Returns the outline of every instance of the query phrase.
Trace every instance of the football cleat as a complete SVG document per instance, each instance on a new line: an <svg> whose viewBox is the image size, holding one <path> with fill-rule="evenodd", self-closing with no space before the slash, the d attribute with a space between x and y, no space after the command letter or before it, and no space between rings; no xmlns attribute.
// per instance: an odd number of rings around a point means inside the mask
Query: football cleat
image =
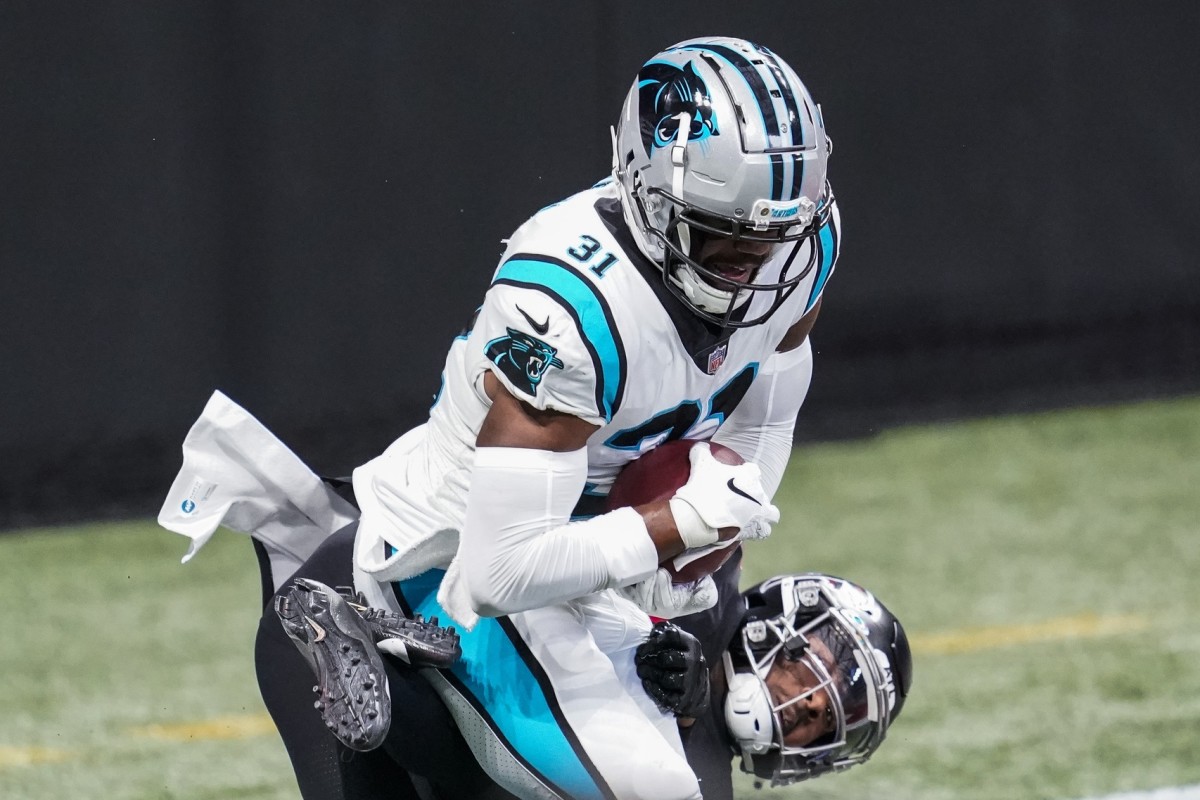
<svg viewBox="0 0 1200 800"><path fill-rule="evenodd" d="M441 627L436 615L427 621L419 614L411 619L395 612L367 606L365 601L360 594L346 598L351 608L358 612L365 622L378 648L416 667L448 668L462 655L459 637L454 627Z"/></svg>
<svg viewBox="0 0 1200 800"><path fill-rule="evenodd" d="M314 704L329 731L348 748L360 751L372 750L382 743L390 727L391 713L390 691L377 642L415 666L443 666L453 662L461 652L455 631L353 603L321 582L296 577L290 590L276 598L275 609L284 629L312 669L319 682L312 688L318 697Z"/></svg>

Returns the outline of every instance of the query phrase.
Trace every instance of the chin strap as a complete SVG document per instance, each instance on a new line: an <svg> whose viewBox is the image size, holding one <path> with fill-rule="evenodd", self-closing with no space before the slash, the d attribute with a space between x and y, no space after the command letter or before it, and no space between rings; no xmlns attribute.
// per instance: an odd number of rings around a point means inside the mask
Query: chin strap
<svg viewBox="0 0 1200 800"><path fill-rule="evenodd" d="M686 145L690 131L692 118L691 114L685 111L675 116L680 122L674 145L671 147L670 154L672 169L672 193L675 198L683 200L683 185L685 170Z"/></svg>
<svg viewBox="0 0 1200 800"><path fill-rule="evenodd" d="M724 669L727 688L724 711L725 722L730 733L737 743L743 757L748 762L752 763L753 756L768 752L775 740L774 714L763 683L755 674L736 671L727 650L723 655Z"/></svg>
<svg viewBox="0 0 1200 800"><path fill-rule="evenodd" d="M691 115L687 112L682 112L676 116L680 123L675 140L670 150L670 156L672 167L672 195L678 199L682 200L686 160L686 149L691 123ZM690 229L687 224L681 222L676 228L681 249L686 254L690 254L691 250L690 235Z"/></svg>

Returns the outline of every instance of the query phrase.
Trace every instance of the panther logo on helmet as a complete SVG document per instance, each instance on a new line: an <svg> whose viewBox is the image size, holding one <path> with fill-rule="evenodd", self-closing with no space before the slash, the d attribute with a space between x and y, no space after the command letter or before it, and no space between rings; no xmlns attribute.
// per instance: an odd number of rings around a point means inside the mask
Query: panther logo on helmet
<svg viewBox="0 0 1200 800"><path fill-rule="evenodd" d="M640 124L643 143L648 153L652 148L665 148L674 142L678 133L676 117L685 112L689 114L691 122L687 140L702 142L710 137L719 135L717 121L714 115L709 90L690 62L682 69L672 64L658 61L652 61L644 65L638 76L639 106L642 110Z"/></svg>

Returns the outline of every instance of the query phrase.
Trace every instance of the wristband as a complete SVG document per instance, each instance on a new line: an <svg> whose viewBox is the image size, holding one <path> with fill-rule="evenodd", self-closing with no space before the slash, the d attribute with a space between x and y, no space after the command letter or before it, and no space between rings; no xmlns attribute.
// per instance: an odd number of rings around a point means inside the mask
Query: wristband
<svg viewBox="0 0 1200 800"><path fill-rule="evenodd" d="M681 538L688 549L703 547L713 544L718 540L718 530L706 524L695 508L683 498L674 497L669 500L669 506Z"/></svg>

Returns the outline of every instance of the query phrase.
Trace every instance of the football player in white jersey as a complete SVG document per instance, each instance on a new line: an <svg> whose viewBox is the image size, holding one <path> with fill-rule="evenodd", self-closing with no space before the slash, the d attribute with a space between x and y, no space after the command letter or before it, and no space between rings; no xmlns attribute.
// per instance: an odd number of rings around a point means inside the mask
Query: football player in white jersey
<svg viewBox="0 0 1200 800"><path fill-rule="evenodd" d="M794 421L811 379L812 351L808 339L840 247L839 215L825 172L830 147L819 108L792 69L770 50L737 38L704 38L674 44L645 63L631 88L615 131L613 177L537 213L511 237L475 321L449 350L441 390L427 422L406 434L352 475L361 512L353 547L354 584L370 607L457 622L463 656L450 668L425 672L491 780L520 797L683 799L701 797L700 785L686 760L674 718L655 706L636 675L634 653L651 629L649 614L667 618L700 611L717 601L712 579L677 587L659 564L687 550L767 536L779 513L770 502L790 454ZM598 514L604 495L623 465L666 440L694 439L690 480L670 500ZM381 744L389 731L384 669L368 658L368 691L343 685L340 703L318 702L327 722L349 747L366 751ZM748 462L734 467L715 461L704 441L729 445ZM337 624L301 642L302 648L355 633ZM305 748L280 726L299 775ZM264 688L264 697L278 721L282 698ZM337 661L320 686L340 681Z"/></svg>
<svg viewBox="0 0 1200 800"><path fill-rule="evenodd" d="M866 760L878 749L904 705L912 683L912 654L901 622L868 591L844 579L817 573L777 575L742 592L730 591L713 608L687 618L696 636L661 620L636 650L637 675L660 708L678 717L687 760L695 772L706 800L734 800L731 759L738 759L742 770L775 787L847 769ZM384 670L393 683L393 723L378 752L334 753L333 738L320 733L313 742L325 744L297 769L305 795L359 800L421 798L509 798L513 796L486 774L465 743L472 730L461 731L430 685L417 674L389 661ZM353 531L342 531L329 540L309 568L339 581L350 574L345 561ZM414 644L403 629L408 621L385 613L366 612L381 639L393 635ZM290 741L307 708L285 700L281 726ZM260 648L270 639L283 655L294 652L285 638L265 625ZM289 600L304 603L303 593L290 592ZM414 663L434 663L414 657L411 648L406 656ZM273 675L273 684L297 676ZM729 562L736 574L739 550ZM310 674L300 674L300 683L311 682ZM324 586L311 593L335 591Z"/></svg>

